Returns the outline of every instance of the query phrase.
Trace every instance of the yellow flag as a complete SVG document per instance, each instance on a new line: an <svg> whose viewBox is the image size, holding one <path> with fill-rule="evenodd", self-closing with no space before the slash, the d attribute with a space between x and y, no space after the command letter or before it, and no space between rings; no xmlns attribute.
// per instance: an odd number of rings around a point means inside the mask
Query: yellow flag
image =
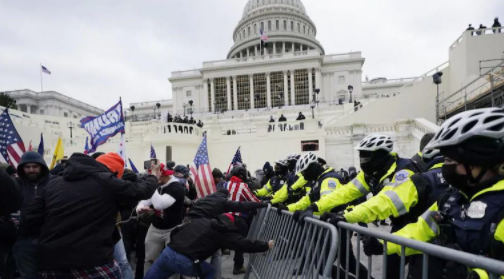
<svg viewBox="0 0 504 279"><path fill-rule="evenodd" d="M58 138L58 141L55 150L52 160L50 168L51 170L56 164L56 162L64 158L64 150L61 138Z"/></svg>

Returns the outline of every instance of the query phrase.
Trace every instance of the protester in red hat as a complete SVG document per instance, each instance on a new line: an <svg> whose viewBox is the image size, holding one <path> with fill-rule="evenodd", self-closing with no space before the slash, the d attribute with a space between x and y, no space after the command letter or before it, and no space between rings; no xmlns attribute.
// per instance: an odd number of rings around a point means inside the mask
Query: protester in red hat
<svg viewBox="0 0 504 279"><path fill-rule="evenodd" d="M119 267L113 256L115 243L120 239L116 226L116 219L119 209L118 205L134 206L140 200L150 197L157 187L157 177L148 175L135 182L121 180L117 176L122 174L124 167L124 162L115 152L100 156L97 160L83 154L75 154L71 156L61 176L53 178L26 209L21 217L23 221L20 226L19 231L20 236L38 238L38 250L37 257L39 270L42 278L64 279L77 278L122 278Z"/></svg>
<svg viewBox="0 0 504 279"><path fill-rule="evenodd" d="M184 203L186 191L185 185L189 170L184 166L178 165L172 170L167 169L164 164L161 164L160 170L159 184L158 188L149 200L145 200L140 202L137 207L137 214L142 214L154 210L155 214L145 240L145 257L144 272L147 272L156 259L170 240L170 234L173 229L182 223Z"/></svg>

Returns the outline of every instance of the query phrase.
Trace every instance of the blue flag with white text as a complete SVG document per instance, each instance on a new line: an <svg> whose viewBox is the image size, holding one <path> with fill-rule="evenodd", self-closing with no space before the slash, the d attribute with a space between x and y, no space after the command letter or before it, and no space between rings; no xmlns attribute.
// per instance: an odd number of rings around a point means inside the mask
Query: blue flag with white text
<svg viewBox="0 0 504 279"><path fill-rule="evenodd" d="M119 102L104 113L98 116L94 117L86 117L80 120L82 127L89 133L91 146L89 153L95 152L98 147L106 142L109 138L114 136L118 133L125 133L125 126L121 99Z"/></svg>

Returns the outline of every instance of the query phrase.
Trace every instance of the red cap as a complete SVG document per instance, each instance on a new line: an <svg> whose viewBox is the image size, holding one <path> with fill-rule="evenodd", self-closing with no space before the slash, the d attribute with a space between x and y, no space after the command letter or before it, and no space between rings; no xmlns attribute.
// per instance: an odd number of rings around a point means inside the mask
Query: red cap
<svg viewBox="0 0 504 279"><path fill-rule="evenodd" d="M232 214L228 213L224 213L223 215L229 218L232 223L236 222L235 221L235 218Z"/></svg>
<svg viewBox="0 0 504 279"><path fill-rule="evenodd" d="M160 164L160 171L162 176L169 176L174 174L174 170L167 169L165 165L164 164ZM150 170L148 170L148 172L150 175L152 171Z"/></svg>

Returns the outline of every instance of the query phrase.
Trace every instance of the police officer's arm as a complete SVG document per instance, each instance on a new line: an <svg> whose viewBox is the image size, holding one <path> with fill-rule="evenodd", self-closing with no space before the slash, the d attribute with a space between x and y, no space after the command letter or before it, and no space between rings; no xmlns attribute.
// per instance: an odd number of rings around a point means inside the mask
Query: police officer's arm
<svg viewBox="0 0 504 279"><path fill-rule="evenodd" d="M281 189L276 192L275 193L271 201L272 204L282 203L288 199L288 185L286 184L284 184Z"/></svg>
<svg viewBox="0 0 504 279"><path fill-rule="evenodd" d="M410 208L415 206L419 200L417 188L414 182L418 179L413 180L408 178L410 172L404 171L399 171L394 177L393 181L385 186L380 193L363 203L354 207L350 212L346 212L344 216L349 223L355 223L360 222L369 223L378 219L380 220L384 220L391 216L398 217L407 214L410 210Z"/></svg>
<svg viewBox="0 0 504 279"><path fill-rule="evenodd" d="M255 192L255 195L259 197L264 197L269 195L273 188L270 183L271 181L271 179L270 179L263 188L260 189Z"/></svg>
<svg viewBox="0 0 504 279"><path fill-rule="evenodd" d="M298 173L296 174L298 178L297 179L293 185L291 187L292 190L296 191L304 187L308 182L308 181L304 179L303 175L300 173Z"/></svg>
<svg viewBox="0 0 504 279"><path fill-rule="evenodd" d="M297 202L293 204L291 204L287 206L289 211L292 212L294 212L300 210L304 210L310 206L311 205L311 201L308 193Z"/></svg>
<svg viewBox="0 0 504 279"><path fill-rule="evenodd" d="M369 194L369 187L365 181L363 172L360 172L357 177L344 186L340 187L331 193L322 197L319 201L315 202L318 208L319 212L328 212L333 208L341 205L346 204L363 196Z"/></svg>
<svg viewBox="0 0 504 279"><path fill-rule="evenodd" d="M331 194L332 193L343 187L343 185L335 178L327 178L321 183L320 192L320 199ZM323 213L328 212L331 210L321 210L319 209L318 213L320 214Z"/></svg>
<svg viewBox="0 0 504 279"><path fill-rule="evenodd" d="M433 205L419 217L417 222L409 224L394 234L395 235L423 242L428 242L438 237L440 229L437 220L439 215L438 210L438 206L437 202ZM401 246L395 243L387 242L387 250L388 254L401 254ZM406 256L417 254L422 254L418 251L410 248L405 248Z"/></svg>

